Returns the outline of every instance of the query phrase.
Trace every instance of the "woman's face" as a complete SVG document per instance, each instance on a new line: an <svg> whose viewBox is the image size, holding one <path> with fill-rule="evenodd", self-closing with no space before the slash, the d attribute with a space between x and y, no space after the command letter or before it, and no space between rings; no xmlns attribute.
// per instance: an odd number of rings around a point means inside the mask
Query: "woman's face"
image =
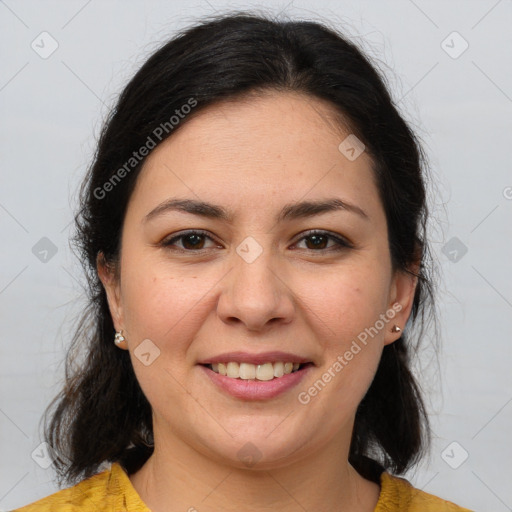
<svg viewBox="0 0 512 512"><path fill-rule="evenodd" d="M348 450L355 412L373 378L384 345L400 337L390 330L395 323L402 328L410 312L415 282L408 274L392 272L385 219L367 152L350 151L351 138L338 148L349 133L337 132L326 102L299 94L277 92L247 101L232 101L207 108L149 154L128 205L122 235L120 278L118 282L99 264L116 330L122 329L137 378L153 410L155 447L186 446L210 458L241 467L256 463L262 468L276 467L326 451ZM237 363L261 363L241 365L242 375L260 379L232 379L202 365L214 360L228 364L229 375L237 375ZM189 212L169 206L171 200L211 204ZM286 362L308 362L305 368L279 378ZM317 208L313 205L336 200L347 207Z"/></svg>

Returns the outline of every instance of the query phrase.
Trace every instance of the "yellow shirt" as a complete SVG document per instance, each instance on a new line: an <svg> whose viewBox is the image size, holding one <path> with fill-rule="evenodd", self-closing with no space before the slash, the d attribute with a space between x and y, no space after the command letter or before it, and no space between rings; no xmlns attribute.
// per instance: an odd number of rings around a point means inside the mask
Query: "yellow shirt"
<svg viewBox="0 0 512 512"><path fill-rule="evenodd" d="M119 463L113 463L110 469L106 470L80 482L76 485L59 491L47 497L26 506L17 509L11 512L72 512L76 511L105 512L151 512L141 499L133 487L127 474ZM471 511L414 488L408 481L402 478L383 472L380 477L381 490L378 502L374 512L471 512Z"/></svg>

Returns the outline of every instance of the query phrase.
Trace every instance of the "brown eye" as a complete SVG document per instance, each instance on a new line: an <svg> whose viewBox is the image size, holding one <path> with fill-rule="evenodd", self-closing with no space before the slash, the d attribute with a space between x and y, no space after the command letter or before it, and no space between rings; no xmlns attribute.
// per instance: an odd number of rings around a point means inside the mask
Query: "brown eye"
<svg viewBox="0 0 512 512"><path fill-rule="evenodd" d="M182 245L187 249L202 249L204 244L204 237L203 235L191 234L187 234L189 235L182 236Z"/></svg>
<svg viewBox="0 0 512 512"><path fill-rule="evenodd" d="M308 246L308 249L325 249L328 242L329 237L328 237L324 235L311 235L307 237L306 236L305 240L309 240L311 242L311 246ZM307 245L309 244L306 241Z"/></svg>
<svg viewBox="0 0 512 512"><path fill-rule="evenodd" d="M317 252L335 250L341 250L353 247L348 241L324 231L310 231L298 241L306 240L306 249ZM335 243L329 247L326 245L332 240Z"/></svg>
<svg viewBox="0 0 512 512"><path fill-rule="evenodd" d="M338 251L354 247L351 243L344 239L324 231L310 231L298 241L305 241L306 245L305 249L314 252L323 252ZM215 244L216 242L204 232L195 230L182 233L162 242L162 246L184 252L198 252L208 249L204 244L209 240ZM334 242L329 246L329 242ZM216 247L221 247L217 243Z"/></svg>
<svg viewBox="0 0 512 512"><path fill-rule="evenodd" d="M173 248L174 245L179 250L190 252L199 251L205 249L204 245L206 240L215 241L204 232L200 231L190 231L173 237L169 239L162 242L162 246L167 247ZM181 246L176 246L176 242L181 242Z"/></svg>

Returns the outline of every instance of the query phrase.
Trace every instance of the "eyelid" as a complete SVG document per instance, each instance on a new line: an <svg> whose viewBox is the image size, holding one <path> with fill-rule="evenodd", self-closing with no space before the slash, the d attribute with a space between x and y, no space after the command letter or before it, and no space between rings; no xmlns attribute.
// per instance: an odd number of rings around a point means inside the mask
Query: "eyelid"
<svg viewBox="0 0 512 512"><path fill-rule="evenodd" d="M328 238L333 239L340 247L338 248L354 248L354 244L345 237L339 234L331 232L327 230L317 229L313 229L300 233L299 237L296 243L309 236L318 235L324 236ZM329 249L322 250L317 251L311 250L313 252L318 252L329 251Z"/></svg>
<svg viewBox="0 0 512 512"><path fill-rule="evenodd" d="M191 230L186 230L182 232L178 232L177 234L173 234L170 238L164 238L160 244L165 247L171 247L172 243L181 239L189 235L194 234L200 235L214 242L218 243L208 232L200 229L189 229ZM178 248L177 249L183 252L196 253L200 253L206 249L193 250L189 250Z"/></svg>
<svg viewBox="0 0 512 512"><path fill-rule="evenodd" d="M350 249L354 248L354 244L345 237L339 234L331 232L327 230L317 229L310 229L299 234L295 242L294 240L294 245L311 236L318 235L323 236L335 242L335 246L333 247L315 250L316 249L304 249L311 253L317 253L322 254L339 251L345 249ZM187 236L193 234L203 236L213 242L218 243L207 231L200 229L190 229L173 235L169 238L164 239L160 244L162 246L170 249L175 242ZM177 247L172 249L182 253L201 254L208 250L210 248L196 249L184 249Z"/></svg>

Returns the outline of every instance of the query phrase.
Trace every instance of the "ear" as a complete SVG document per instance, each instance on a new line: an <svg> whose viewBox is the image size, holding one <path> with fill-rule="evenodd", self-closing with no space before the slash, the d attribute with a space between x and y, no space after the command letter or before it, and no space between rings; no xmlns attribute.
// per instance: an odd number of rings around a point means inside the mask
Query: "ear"
<svg viewBox="0 0 512 512"><path fill-rule="evenodd" d="M396 270L392 279L390 290L388 306L389 318L393 311L395 312L394 316L390 319L384 340L384 344L387 345L395 341L400 338L402 332L392 332L391 329L395 324L403 331L412 309L418 279L417 275L419 271L419 264L414 264L409 267L410 273L403 270Z"/></svg>
<svg viewBox="0 0 512 512"><path fill-rule="evenodd" d="M124 326L124 321L120 298L120 284L119 279L112 264L107 263L103 253L99 251L96 262L98 275L105 289L111 316L116 331L122 330Z"/></svg>

